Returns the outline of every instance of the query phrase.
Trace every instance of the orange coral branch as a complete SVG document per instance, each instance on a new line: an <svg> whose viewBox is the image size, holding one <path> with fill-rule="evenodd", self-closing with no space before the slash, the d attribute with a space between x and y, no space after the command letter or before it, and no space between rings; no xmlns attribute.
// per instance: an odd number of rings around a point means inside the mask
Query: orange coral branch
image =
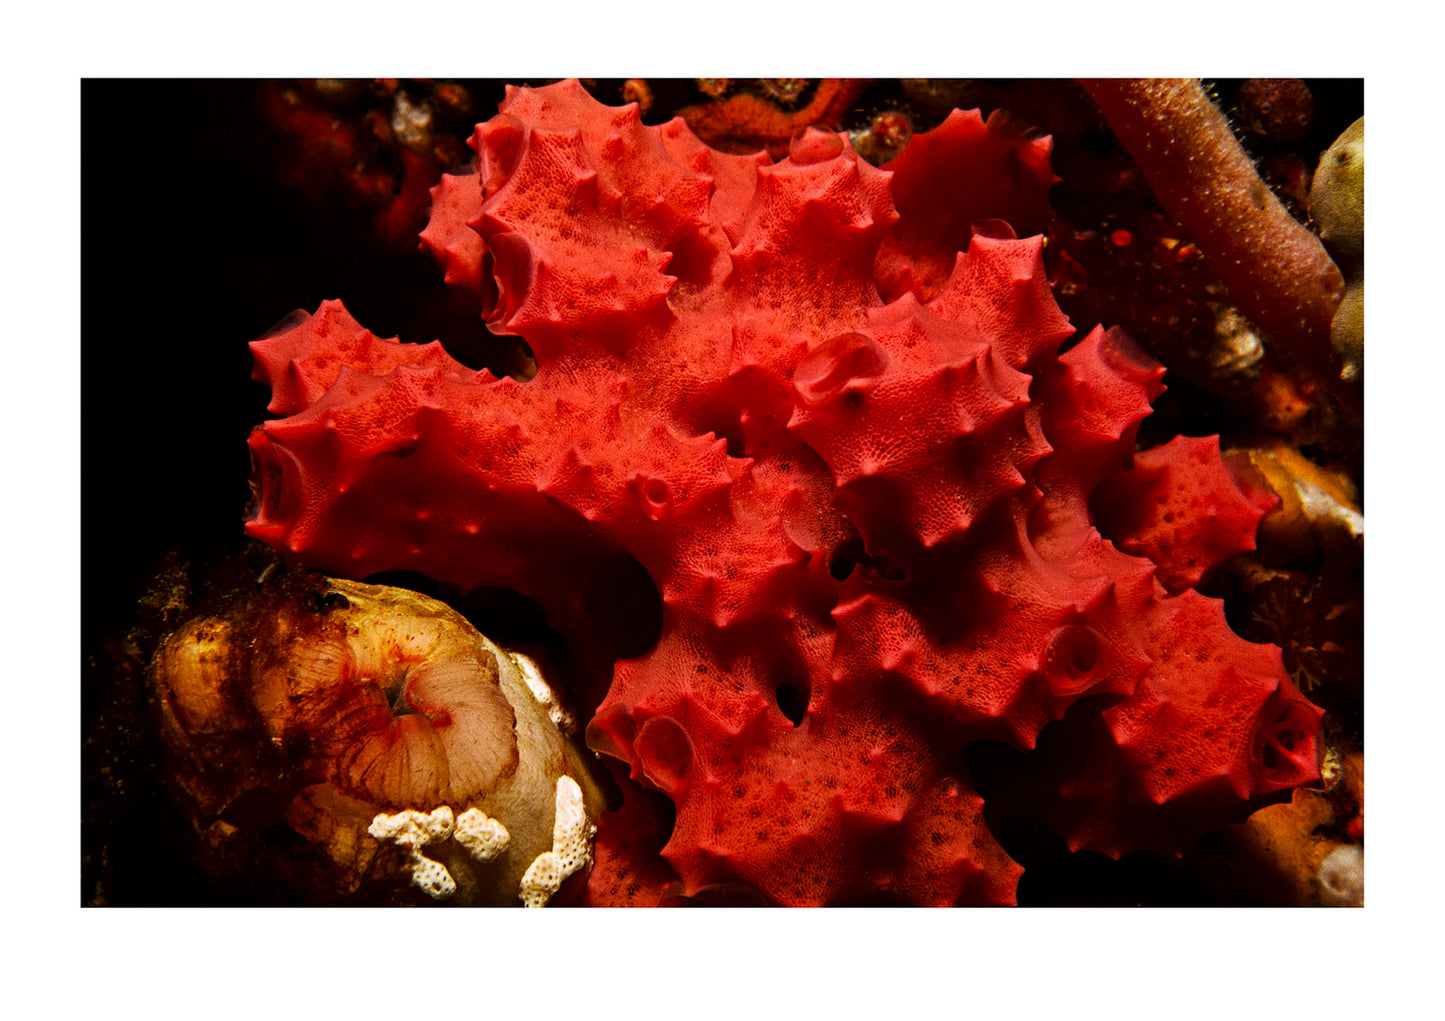
<svg viewBox="0 0 1445 1021"><path fill-rule="evenodd" d="M1134 157L1164 207L1195 240L1229 290L1239 309L1300 367L1320 380L1341 405L1358 418L1362 411L1362 388L1341 381L1330 347L1330 324L1344 292L1344 279L1317 237L1292 217L1264 183L1224 117L1194 79L1091 79L1080 81L1104 113L1112 130Z"/></svg>

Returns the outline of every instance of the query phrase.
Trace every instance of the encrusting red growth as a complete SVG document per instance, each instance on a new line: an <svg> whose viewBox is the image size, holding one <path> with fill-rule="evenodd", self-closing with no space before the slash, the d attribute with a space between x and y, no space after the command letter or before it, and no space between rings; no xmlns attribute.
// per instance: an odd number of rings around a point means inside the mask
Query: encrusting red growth
<svg viewBox="0 0 1445 1021"><path fill-rule="evenodd" d="M1053 761L1039 791L1048 818L1075 846L1179 852L1208 828L1239 818L1270 795L1316 779L1319 712L1288 681L1276 647L1249 644L1228 630L1219 602L1159 582L1189 582L1156 541L1123 525L1110 542L1092 524L1090 505L1129 491L1137 426L1161 391L1163 369L1117 331L1097 329L1059 355L1072 332L1043 278L1040 237L1018 239L997 221L978 230L942 281L880 297L880 266L900 282L899 253L930 248L925 165L900 158L893 173L872 168L834 134L806 132L781 162L709 151L679 121L645 128L633 107L605 108L574 83L509 91L500 113L475 131L479 177L444 180L424 240L456 286L478 287L491 330L523 337L539 362L529 382L463 369L437 348L372 338L335 302L254 344L257 378L271 382L275 414L251 435L256 503L247 531L309 566L355 577L406 569L461 587L503 586L531 595L585 663L617 663L587 731L591 747L618 762L626 805L601 821L589 896L593 904L652 903L747 888L771 903L1011 903L1020 870L989 832L962 748L981 739L1033 749L1043 728L1077 704L1094 723L1086 757ZM1041 207L1051 176L1035 142L1002 143L971 113L918 138L982 179L1012 174L999 207L968 209L974 222ZM578 584L623 553L637 558L662 599L662 633L650 651L624 659L588 623ZM1148 476L1165 500L1236 523L1209 548L1248 548L1257 518L1219 465L1217 444L1198 453L1201 470ZM671 835L655 813L657 793L675 803Z"/></svg>
<svg viewBox="0 0 1445 1021"><path fill-rule="evenodd" d="M1105 534L1121 536L1117 543L1123 551L1150 558L1160 567L1159 579L1172 594L1193 587L1233 554L1255 549L1255 535L1261 519L1280 502L1276 493L1252 485L1221 458L1218 437L1177 437L1164 444L1137 454L1133 468L1115 475L1106 490L1106 504L1094 508L1099 517L1098 525Z"/></svg>
<svg viewBox="0 0 1445 1021"><path fill-rule="evenodd" d="M792 135L804 127L837 128L869 84L867 79L756 79L725 98L716 95L680 110L679 115L693 133L711 147L726 152L749 152L762 148L777 156L786 156ZM726 79L698 80L703 96L737 88Z"/></svg>

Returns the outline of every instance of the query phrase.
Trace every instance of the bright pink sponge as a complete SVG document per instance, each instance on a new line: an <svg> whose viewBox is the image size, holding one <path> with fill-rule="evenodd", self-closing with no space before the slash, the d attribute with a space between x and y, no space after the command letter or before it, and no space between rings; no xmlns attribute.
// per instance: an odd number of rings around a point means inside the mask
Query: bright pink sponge
<svg viewBox="0 0 1445 1021"><path fill-rule="evenodd" d="M899 262L945 244L916 196L948 200L932 161L899 161L897 174L870 167L837 136L808 132L781 163L708 151L678 122L645 128L633 107L607 109L571 83L510 91L499 115L476 129L479 173L443 182L424 241L457 287L474 289L493 331L524 337L540 366L527 383L461 368L438 349L373 338L336 302L252 346L278 415L252 433L256 506L246 529L305 565L354 577L405 569L467 588L501 585L531 595L585 660L613 660L582 596L620 555L640 561L661 596L661 635L649 652L616 662L587 739L628 773L625 808L602 822L589 894L593 903L655 903L666 894L745 889L774 903L1011 903L1019 871L986 827L962 748L984 738L1032 749L1043 727L1077 703L1096 723L1084 756L1050 766L1047 817L1077 846L1174 850L1271 794L1317 778L1319 712L1289 684L1276 647L1247 644L1228 629L1219 604L1192 592L1199 521L1228 520L1228 533L1208 534L1209 557L1249 547L1262 506L1240 496L1212 445L1188 447L1199 469L1179 474L1133 458L1136 428L1161 390L1162 369L1116 331L1096 330L1059 356L1071 330L1048 291L1037 238L1017 240L997 222L976 233L944 281ZM974 114L958 114L919 140L977 182L1008 174L999 209L967 209L974 222L1040 206L1051 177L1039 142L1005 141ZM1089 513L1112 488L1126 506L1145 497L1196 523L1192 531L1137 528L1126 513L1104 540ZM650 810L657 800L629 782L659 791L676 805L671 831ZM877 282L880 260L897 295L885 305ZM939 210L950 231L963 212Z"/></svg>

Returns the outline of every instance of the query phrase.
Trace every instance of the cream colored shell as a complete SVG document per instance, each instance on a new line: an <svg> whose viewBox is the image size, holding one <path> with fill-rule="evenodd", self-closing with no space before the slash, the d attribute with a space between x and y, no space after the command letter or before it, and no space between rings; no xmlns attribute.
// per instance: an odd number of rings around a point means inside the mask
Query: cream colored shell
<svg viewBox="0 0 1445 1021"><path fill-rule="evenodd" d="M277 592L270 602L238 603L233 612L191 622L165 640L151 668L172 783L201 828L253 793L282 789L288 774L322 777L291 796L284 821L329 857L334 871L316 885L363 893L399 866L429 898L460 904L512 905L551 898L563 879L590 864L593 824L605 805L593 755L566 732L576 725L533 661L498 647L448 605L410 590L328 578L322 601Z"/></svg>

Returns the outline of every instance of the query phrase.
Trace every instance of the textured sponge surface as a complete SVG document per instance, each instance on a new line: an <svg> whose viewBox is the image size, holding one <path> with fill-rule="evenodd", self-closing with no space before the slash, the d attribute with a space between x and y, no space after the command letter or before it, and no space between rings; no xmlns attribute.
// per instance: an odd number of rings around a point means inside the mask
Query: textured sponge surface
<svg viewBox="0 0 1445 1021"><path fill-rule="evenodd" d="M618 661L586 734L626 777L623 808L600 822L589 896L596 903L644 903L744 889L770 903L1010 903L1019 872L988 828L961 749L979 739L1033 749L1043 727L1086 699L1097 725L1086 760L1058 762L1039 804L1076 846L1167 849L1243 811L1259 795L1315 779L1319 716L1288 682L1275 649L1245 644L1192 586L1218 558L1250 545L1263 505L1223 468L1216 441L1187 441L1134 458L1136 428L1161 390L1162 370L1115 331L1098 330L1058 355L1071 330L1050 296L1037 237L1020 239L999 224L960 234L959 218L1011 217L1028 230L1046 204L1047 150L960 114L914 142L980 183L966 208L930 209L952 201L931 160L900 159L895 173L869 167L837 135L806 133L780 163L710 152L676 122L651 128L565 84L515 91L474 137L481 167L472 182L447 180L425 239L455 286L477 286L492 329L522 335L540 363L528 383L465 371L439 351L370 337L335 302L254 348L278 415L252 434L257 509L247 529L306 564L355 576L406 569L464 587L503 586L529 594L581 651L596 638L576 619L579 582L621 551L643 565L662 601L660 637L646 653ZM1091 507L1118 508L1101 535ZM673 803L671 826L653 810L662 797Z"/></svg>

